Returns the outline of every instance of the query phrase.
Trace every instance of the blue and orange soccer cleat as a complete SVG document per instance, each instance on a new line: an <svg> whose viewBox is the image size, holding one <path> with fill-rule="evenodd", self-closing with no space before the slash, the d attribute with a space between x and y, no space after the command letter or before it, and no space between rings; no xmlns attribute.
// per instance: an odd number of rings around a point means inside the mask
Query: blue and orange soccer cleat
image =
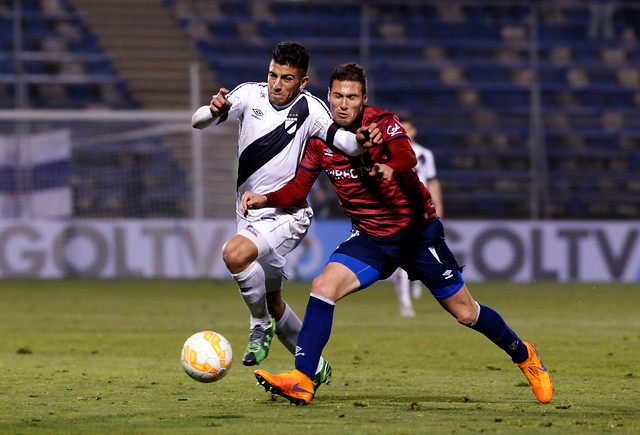
<svg viewBox="0 0 640 435"><path fill-rule="evenodd" d="M308 376L297 370L282 373L278 375L271 374L259 369L254 372L256 378L259 384L263 386L267 392L274 393L286 398L292 403L301 406L309 404L314 395L314 382Z"/></svg>
<svg viewBox="0 0 640 435"><path fill-rule="evenodd" d="M553 384L550 375L545 367L540 360L534 346L528 342L524 342L528 351L528 358L522 363L516 365L523 371L529 382L536 398L543 403L547 403L552 399L553 393Z"/></svg>

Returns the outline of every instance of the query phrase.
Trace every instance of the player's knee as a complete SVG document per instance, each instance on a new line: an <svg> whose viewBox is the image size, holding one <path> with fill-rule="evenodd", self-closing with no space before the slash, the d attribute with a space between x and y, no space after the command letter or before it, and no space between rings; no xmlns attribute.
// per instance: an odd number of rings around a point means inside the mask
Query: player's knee
<svg viewBox="0 0 640 435"><path fill-rule="evenodd" d="M473 325L475 318L476 317L468 316L456 316L457 321L461 324L465 326L469 326L469 327Z"/></svg>
<svg viewBox="0 0 640 435"><path fill-rule="evenodd" d="M315 278L314 278L312 282L311 293L321 296L335 302L339 299L338 294L337 288L331 283L331 281L325 273L322 273Z"/></svg>
<svg viewBox="0 0 640 435"><path fill-rule="evenodd" d="M457 321L461 324L467 326L472 326L476 322L477 314L477 310L475 306L465 306L457 310L454 314Z"/></svg>
<svg viewBox="0 0 640 435"><path fill-rule="evenodd" d="M231 273L235 274L239 273L247 267L253 260L242 247L243 246L232 239L223 245L222 252L223 260L227 268Z"/></svg>
<svg viewBox="0 0 640 435"><path fill-rule="evenodd" d="M476 322L477 316L477 308L475 304L459 304L455 305L450 305L446 307L452 316L454 316L459 323L466 326L472 326Z"/></svg>

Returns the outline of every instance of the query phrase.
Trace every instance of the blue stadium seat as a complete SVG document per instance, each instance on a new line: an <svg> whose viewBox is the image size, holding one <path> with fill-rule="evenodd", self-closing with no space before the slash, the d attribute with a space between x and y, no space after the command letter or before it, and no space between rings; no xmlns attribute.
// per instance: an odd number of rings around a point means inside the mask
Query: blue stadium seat
<svg viewBox="0 0 640 435"><path fill-rule="evenodd" d="M94 103L100 100L100 93L95 90L103 83L120 83L121 81L111 67L110 60L101 53L96 37L88 32L83 20L84 16L73 11L65 0L60 3L67 10L60 12L48 12L41 9L40 1L34 0L23 0L22 7L23 50L24 54L23 66L28 88L31 107L64 108L85 108L88 101ZM3 50L13 51L12 15L0 10L0 60L3 74L15 74L15 63L12 57L8 63L3 60ZM38 93L38 87L45 86L48 80L52 83L62 82L67 91L65 95L60 95L44 97ZM67 77L63 74L65 62L76 62L80 64L78 71L84 71L83 81L88 84L73 84L79 80L75 77ZM120 88L122 93L121 101L128 107L136 106L124 89ZM10 84L8 92L12 93L15 79L10 76L0 77L1 82ZM48 44L50 52L45 50L45 43L53 41L59 43L53 48ZM58 23L66 23L59 27Z"/></svg>

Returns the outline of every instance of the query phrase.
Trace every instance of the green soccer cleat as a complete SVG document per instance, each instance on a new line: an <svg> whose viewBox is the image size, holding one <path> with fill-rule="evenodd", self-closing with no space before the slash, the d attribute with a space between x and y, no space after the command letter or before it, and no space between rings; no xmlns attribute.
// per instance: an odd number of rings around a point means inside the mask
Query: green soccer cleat
<svg viewBox="0 0 640 435"><path fill-rule="evenodd" d="M320 368L316 373L313 380L314 385L313 389L314 395L321 384L329 384L330 380L328 379L331 377L332 373L331 365L322 357L322 362Z"/></svg>
<svg viewBox="0 0 640 435"><path fill-rule="evenodd" d="M257 325L253 327L250 333L249 341L242 360L243 364L247 366L252 366L260 364L267 356L269 352L271 342L275 334L275 321L272 317L269 326L265 329L263 326Z"/></svg>

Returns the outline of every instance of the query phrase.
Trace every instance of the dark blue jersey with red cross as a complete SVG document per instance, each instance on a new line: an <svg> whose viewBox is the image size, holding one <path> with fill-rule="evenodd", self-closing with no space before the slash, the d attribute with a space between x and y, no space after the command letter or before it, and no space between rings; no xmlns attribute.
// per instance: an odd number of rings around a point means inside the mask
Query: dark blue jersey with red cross
<svg viewBox="0 0 640 435"><path fill-rule="evenodd" d="M370 106L365 106L360 125L367 126L375 121L383 136L383 143L367 150L360 156L350 156L328 145L319 138L312 138L309 142L295 178L280 189L267 195L267 207L286 208L303 203L314 182L322 170L326 172L336 192L342 207L356 229L376 237L385 237L395 235L435 217L435 208L432 203L430 194L413 168L416 163L416 158L407 135L396 115L390 112ZM386 164L394 170L393 178L389 180L368 174L375 163Z"/></svg>

